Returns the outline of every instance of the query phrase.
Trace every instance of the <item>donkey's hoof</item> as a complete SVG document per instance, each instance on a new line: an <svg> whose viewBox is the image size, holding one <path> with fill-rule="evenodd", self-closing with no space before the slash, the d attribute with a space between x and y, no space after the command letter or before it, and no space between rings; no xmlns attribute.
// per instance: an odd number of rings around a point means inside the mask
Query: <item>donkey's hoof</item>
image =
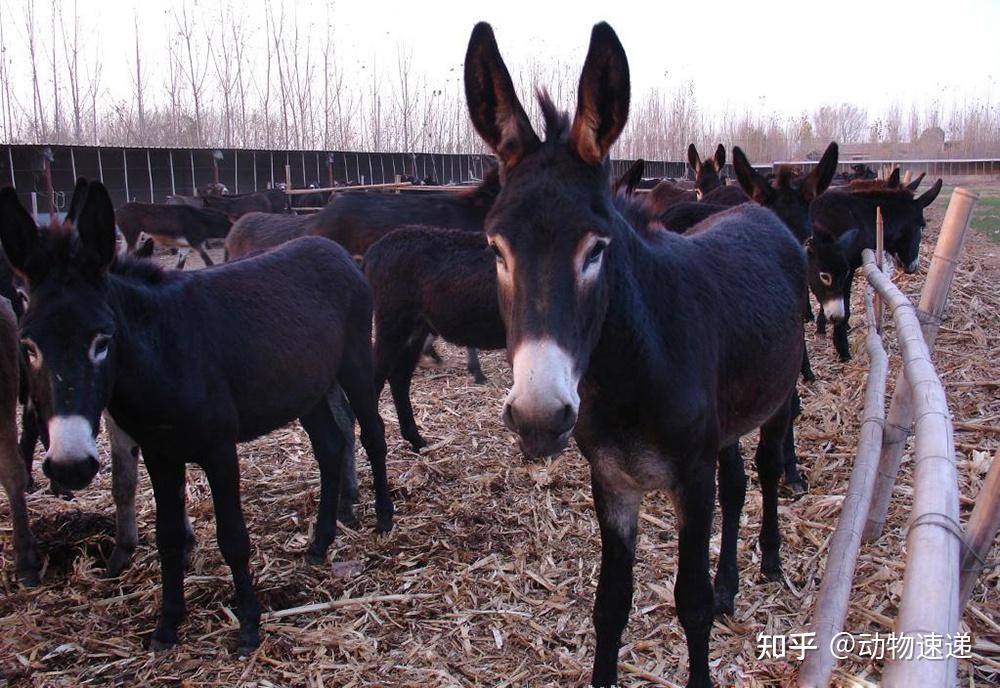
<svg viewBox="0 0 1000 688"><path fill-rule="evenodd" d="M325 564L326 560L326 552L319 553L311 549L308 549L305 555L305 560L308 565L315 566L319 566Z"/></svg>
<svg viewBox="0 0 1000 688"><path fill-rule="evenodd" d="M104 577L108 579L118 578L129 566L133 553L116 547L109 558L107 567L104 573Z"/></svg>
<svg viewBox="0 0 1000 688"><path fill-rule="evenodd" d="M17 577L22 587L29 589L37 587L41 584L39 572L37 569L29 569L25 570L21 570L17 572Z"/></svg>
<svg viewBox="0 0 1000 688"><path fill-rule="evenodd" d="M761 569L762 574L768 582L779 582L783 581L783 574L780 565L778 565L763 563Z"/></svg>
<svg viewBox="0 0 1000 688"><path fill-rule="evenodd" d="M237 652L240 657L248 657L254 653L260 646L261 642L259 632L256 628L248 631L241 631L238 643Z"/></svg>
<svg viewBox="0 0 1000 688"><path fill-rule="evenodd" d="M411 445L413 451L418 452L429 444L422 437L418 436L414 438L407 438Z"/></svg>
<svg viewBox="0 0 1000 688"><path fill-rule="evenodd" d="M338 509L337 519L343 526L354 528L358 522L352 507L346 509Z"/></svg>
<svg viewBox="0 0 1000 688"><path fill-rule="evenodd" d="M177 644L176 640L164 640L159 638L154 635L150 640L149 649L150 651L158 653L173 649Z"/></svg>
<svg viewBox="0 0 1000 688"><path fill-rule="evenodd" d="M714 612L716 617L733 616L735 611L734 595L723 591L715 591Z"/></svg>
<svg viewBox="0 0 1000 688"><path fill-rule="evenodd" d="M802 498L801 497L808 493L808 486L804 480L800 479L799 480L790 482L782 482L779 490L782 497L794 499Z"/></svg>
<svg viewBox="0 0 1000 688"><path fill-rule="evenodd" d="M376 531L378 534L383 535L388 534L393 528L393 517L390 513L388 516L380 516L377 518Z"/></svg>
<svg viewBox="0 0 1000 688"><path fill-rule="evenodd" d="M816 377L812 371L808 371L803 373L802 374L802 378L804 382L808 383L812 383L816 381Z"/></svg>
<svg viewBox="0 0 1000 688"><path fill-rule="evenodd" d="M474 383L482 385L488 383L488 378L481 373L474 376Z"/></svg>

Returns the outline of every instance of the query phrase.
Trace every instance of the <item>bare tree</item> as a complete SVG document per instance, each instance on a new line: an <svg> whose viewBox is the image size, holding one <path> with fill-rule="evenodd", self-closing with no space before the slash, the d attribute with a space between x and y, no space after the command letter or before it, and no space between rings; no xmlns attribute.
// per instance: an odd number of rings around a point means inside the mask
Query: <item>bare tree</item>
<svg viewBox="0 0 1000 688"><path fill-rule="evenodd" d="M145 136L147 131L146 120L146 111L144 101L145 88L146 84L143 76L138 23L138 16L137 11L134 13L135 41L135 71L133 77L133 86L138 118L138 131L141 136Z"/></svg>
<svg viewBox="0 0 1000 688"><path fill-rule="evenodd" d="M4 28L7 22L0 6L0 115L2 115L5 140L14 141L14 130L15 124L14 120L11 87L11 79L8 50Z"/></svg>
<svg viewBox="0 0 1000 688"><path fill-rule="evenodd" d="M204 83L208 67L207 60L203 60L200 54L196 33L196 23L194 17L189 15L187 1L180 2L180 15L174 9L173 16L184 47L186 75L194 107L195 143L199 145L205 144L203 112L202 105Z"/></svg>
<svg viewBox="0 0 1000 688"><path fill-rule="evenodd" d="M73 141L78 143L83 141L83 107L80 78L81 78L79 61L80 49L80 19L77 0L73 0L73 7L72 28L71 33L67 33L65 18L62 5L60 5L60 24L63 46L63 52L67 74L69 81L69 96L72 108Z"/></svg>
<svg viewBox="0 0 1000 688"><path fill-rule="evenodd" d="M27 0L25 8L25 15L24 20L27 39L33 84L32 115L32 135L36 141L43 141L48 138L44 109L42 103L40 91L39 62L38 64L35 24L35 0Z"/></svg>
<svg viewBox="0 0 1000 688"><path fill-rule="evenodd" d="M56 23L58 11L58 4L57 0L52 0L51 6L50 23L51 56L50 61L52 90L53 98L53 111L52 115L53 129L53 140L57 142L62 142L62 130L61 126L62 112L59 99L60 95L58 68L59 63L57 58Z"/></svg>

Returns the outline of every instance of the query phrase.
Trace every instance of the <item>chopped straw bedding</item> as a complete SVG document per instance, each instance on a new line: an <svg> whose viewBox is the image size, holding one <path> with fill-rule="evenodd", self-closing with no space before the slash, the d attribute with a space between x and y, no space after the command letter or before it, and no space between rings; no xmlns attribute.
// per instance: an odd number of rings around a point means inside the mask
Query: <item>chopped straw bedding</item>
<svg viewBox="0 0 1000 688"><path fill-rule="evenodd" d="M318 473L306 436L296 423L241 447L243 506L253 544L252 565L265 614L262 648L247 660L235 656L231 579L217 548L208 483L196 466L189 469L187 504L199 542L186 579L187 616L178 649L158 655L146 650L159 599L159 571L154 542L154 502L144 469L138 496L140 544L131 567L119 580L101 578L113 540L113 508L107 459L95 484L68 502L41 489L29 497L29 510L47 561L41 588L25 592L15 582L8 505L0 499L0 686L153 685L212 686L426 686L487 685L582 686L588 680L594 641L591 618L600 549L586 463L574 448L548 463L527 467L497 417L510 376L502 351L482 356L489 384L477 387L464 371L462 351L444 345L445 367L418 369L413 392L417 420L432 446L418 456L400 438L388 392L381 398L389 445L389 474L397 510L396 528L387 536L375 535L370 472L359 448L359 529L342 529L325 566L307 566L303 558L318 499ZM739 545L741 579L735 618L716 622L711 637L711 668L718 685L791 685L799 662L757 658L757 635L806 631L852 464L867 364L863 348L861 290L855 289L853 361L839 364L831 342L806 331L818 382L799 385L805 411L796 426L798 454L810 487L806 497L780 503L785 583L764 583L759 574L760 497L750 459L757 438L747 438L743 448L751 478ZM955 418L963 519L967 518L1000 440L1000 289L1000 248L971 231L934 356ZM644 500L639 537L635 600L620 657L623 685L684 685L688 653L672 600L676 563L675 523L670 499L656 492ZM905 526L912 494L908 451L883 539L862 547L846 629L854 633L889 633L897 611L904 567ZM1000 678L1000 570L994 564L983 573L960 627L973 635L973 659L959 662L959 685L997 685ZM919 294L946 202L941 199L930 212L920 275L894 277L911 299ZM863 686L878 682L882 663L859 659L840 662L834 685ZM886 339L893 361L890 388L899 363L890 323ZM713 569L719 550L719 510L711 546Z"/></svg>

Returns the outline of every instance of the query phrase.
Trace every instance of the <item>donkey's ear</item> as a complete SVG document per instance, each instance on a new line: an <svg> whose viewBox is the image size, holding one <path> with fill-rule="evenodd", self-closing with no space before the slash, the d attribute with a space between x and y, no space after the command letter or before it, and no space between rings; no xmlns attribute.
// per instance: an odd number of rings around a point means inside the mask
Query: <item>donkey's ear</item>
<svg viewBox="0 0 1000 688"><path fill-rule="evenodd" d="M920 208L925 208L928 206L935 200L941 190L943 181L939 178L936 183L922 195L915 200Z"/></svg>
<svg viewBox="0 0 1000 688"><path fill-rule="evenodd" d="M775 191L767 180L754 169L739 146L733 148L733 165L739 185L748 196L761 205L766 205L769 200L773 198Z"/></svg>
<svg viewBox="0 0 1000 688"><path fill-rule="evenodd" d="M836 142L831 142L825 151L818 164L807 176L802 184L800 194L809 202L824 192L829 186L837 170L839 149Z"/></svg>
<svg viewBox="0 0 1000 688"><path fill-rule="evenodd" d="M540 146L540 142L530 123L527 115L516 94L510 74L499 52L493 31L489 24L481 22L474 27L467 50L464 68L464 81L468 107L472 122L478 133L496 154L501 166L505 172L516 166L518 162Z"/></svg>
<svg viewBox="0 0 1000 688"><path fill-rule="evenodd" d="M726 159L726 150L722 143L718 144L718 145L714 155L714 159L716 163L717 169L720 173L722 171L725 165Z"/></svg>
<svg viewBox="0 0 1000 688"><path fill-rule="evenodd" d="M696 174L698 173L701 163L700 157L694 144L690 143L688 149L688 160L689 164Z"/></svg>
<svg viewBox="0 0 1000 688"><path fill-rule="evenodd" d="M99 182L92 182L89 187L86 198L76 223L82 249L80 255L86 266L102 275L110 266L115 258L116 241L114 209L106 188Z"/></svg>
<svg viewBox="0 0 1000 688"><path fill-rule="evenodd" d="M33 219L20 202L13 187L5 187L0 192L0 241L11 265L21 274L26 274L30 256L38 241L38 229Z"/></svg>
<svg viewBox="0 0 1000 688"><path fill-rule="evenodd" d="M66 221L70 223L74 222L78 217L86 200L89 187L87 180L83 177L79 177L76 182L72 198L66 214Z"/></svg>
<svg viewBox="0 0 1000 688"><path fill-rule="evenodd" d="M570 133L570 144L583 161L595 166L602 163L611 147L621 133L627 121L630 101L630 79L628 62L624 49L612 28L604 21L593 26L588 52L579 81L577 109Z"/></svg>
<svg viewBox="0 0 1000 688"><path fill-rule="evenodd" d="M900 168L896 167L892 172L888 178L885 187L891 189L900 187Z"/></svg>
<svg viewBox="0 0 1000 688"><path fill-rule="evenodd" d="M644 170L644 160L640 158L633 163L629 168L613 185L613 191L616 195L624 189L625 194L631 196L641 181Z"/></svg>
<svg viewBox="0 0 1000 688"><path fill-rule="evenodd" d="M915 192L920 185L922 181L926 175L926 172L920 174L917 178L909 183L905 188L911 192Z"/></svg>

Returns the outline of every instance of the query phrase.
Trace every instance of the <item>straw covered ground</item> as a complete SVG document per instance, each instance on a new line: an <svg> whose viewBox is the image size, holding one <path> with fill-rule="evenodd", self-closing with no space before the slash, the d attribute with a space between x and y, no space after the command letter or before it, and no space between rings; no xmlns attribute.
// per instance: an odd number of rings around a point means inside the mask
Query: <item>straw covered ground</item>
<svg viewBox="0 0 1000 688"><path fill-rule="evenodd" d="M0 499L0 686L152 685L211 686L583 686L588 678L594 640L590 618L599 558L599 541L585 462L575 450L539 467L526 467L497 417L510 375L502 352L483 355L489 384L477 387L464 372L462 351L445 345L446 366L420 369L413 388L417 419L432 447L416 455L400 439L388 392L381 401L390 446L389 474L397 509L396 529L386 537L375 535L370 472L360 455L360 529L342 531L326 566L308 566L302 560L318 498L318 474L306 437L296 424L241 447L243 504L254 547L252 563L265 616L263 645L251 659L236 658L230 579L215 543L210 494L201 471L190 468L187 501L199 543L186 582L188 612L179 649L155 655L146 650L159 598L159 573L153 537L154 506L147 476L141 471L139 506L140 547L131 567L119 580L101 578L114 529L108 464L94 485L68 502L40 490L29 497L29 509L47 560L43 586L26 592L14 582L8 504ZM806 631L852 462L866 370L861 315L854 317L853 360L845 366L836 361L832 344L807 331L818 382L800 387L805 409L797 427L797 447L811 490L798 501L781 501L785 583L764 583L759 574L760 499L752 471L739 552L741 583L735 618L715 623L712 635L712 671L718 685L790 685L799 662L758 658L757 635ZM975 231L969 236L935 357L954 414L963 517L967 518L1000 440L1000 248ZM651 493L643 504L634 604L621 656L623 685L684 685L688 655L672 601L677 544L671 503L665 495ZM884 538L862 549L846 630L856 633L889 633L901 593L912 456L908 453ZM973 636L973 659L960 662L960 686L1000 684L1000 570L994 565L984 573L961 625ZM919 292L947 200L945 193L930 212L921 275L895 278L912 298ZM878 681L881 663L858 659L841 663L835 685L867 685ZM329 601L335 604L317 613L301 607ZM756 438L747 438L744 455L750 457ZM719 547L717 518L712 565ZM863 314L857 289L854 313Z"/></svg>

